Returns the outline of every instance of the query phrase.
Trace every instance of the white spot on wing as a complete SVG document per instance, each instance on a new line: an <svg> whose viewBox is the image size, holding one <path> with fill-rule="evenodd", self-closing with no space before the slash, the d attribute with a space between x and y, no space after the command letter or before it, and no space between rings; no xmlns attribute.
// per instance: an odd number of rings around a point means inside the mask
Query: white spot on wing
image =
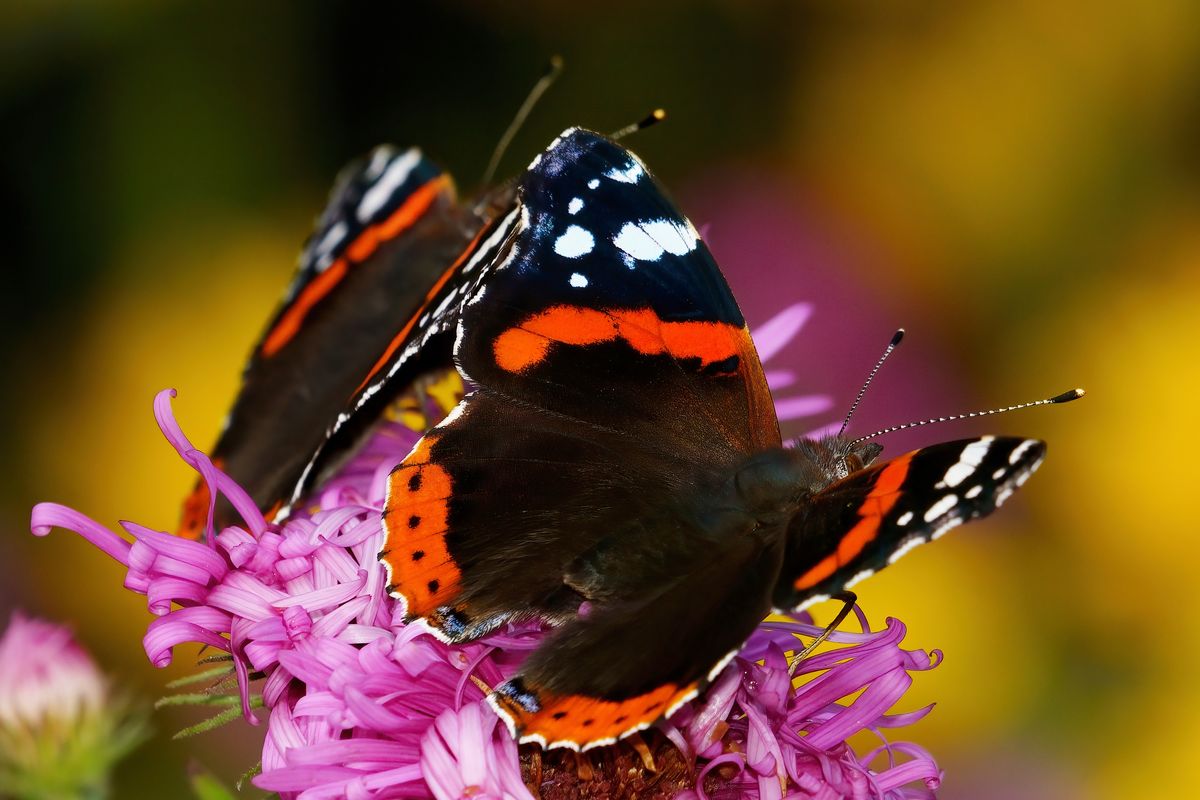
<svg viewBox="0 0 1200 800"><path fill-rule="evenodd" d="M948 494L940 499L926 511L923 517L926 522L931 522L941 516L955 507L958 502L958 497L954 494Z"/></svg>
<svg viewBox="0 0 1200 800"><path fill-rule="evenodd" d="M694 689L682 696L666 710L664 716L668 717L672 716L675 712L685 704L698 696L698 690ZM590 749L591 745L589 747L584 749Z"/></svg>
<svg viewBox="0 0 1200 800"><path fill-rule="evenodd" d="M709 682L715 681L717 677L732 660L737 654L740 651L736 649L731 651L721 658L718 662L709 672L706 677Z"/></svg>
<svg viewBox="0 0 1200 800"><path fill-rule="evenodd" d="M973 499L981 494L983 489L981 485L975 485L966 491L964 496L968 499Z"/></svg>
<svg viewBox="0 0 1200 800"><path fill-rule="evenodd" d="M815 595L808 598L799 605L793 611L797 613L812 606L826 601L830 599L830 595L826 594L822 595Z"/></svg>
<svg viewBox="0 0 1200 800"><path fill-rule="evenodd" d="M520 223L527 225L527 211L523 205L518 209L514 209L503 219L496 229L478 248L462 269L464 274L469 273L479 265L492 257L501 244L515 228L519 210L521 214Z"/></svg>
<svg viewBox="0 0 1200 800"><path fill-rule="evenodd" d="M687 254L697 247L698 237L690 225L682 222L666 219L650 220L650 221L625 223L613 240L614 245L637 261L656 261L666 252L680 256Z"/></svg>
<svg viewBox="0 0 1200 800"><path fill-rule="evenodd" d="M394 148L384 145L376 148L372 153L370 162L365 171L366 176L371 180L376 180L383 171L394 154Z"/></svg>
<svg viewBox="0 0 1200 800"><path fill-rule="evenodd" d="M569 201L568 208L568 213L571 215L575 215L583 208L584 202L580 197L574 197Z"/></svg>
<svg viewBox="0 0 1200 800"><path fill-rule="evenodd" d="M912 511L908 511L899 517L897 521L897 525L904 526L908 524L914 516Z"/></svg>
<svg viewBox="0 0 1200 800"><path fill-rule="evenodd" d="M675 255L681 256L695 249L698 239L695 232L690 226L679 222L666 219L662 219L649 222L641 223L641 228L665 250Z"/></svg>
<svg viewBox="0 0 1200 800"><path fill-rule="evenodd" d="M589 180L587 185L589 189L596 189L600 183L599 179L592 178L594 179Z"/></svg>
<svg viewBox="0 0 1200 800"><path fill-rule="evenodd" d="M994 437L986 436L966 446L961 453L957 462L948 469L944 477L943 482L946 486L955 487L972 475L987 455Z"/></svg>
<svg viewBox="0 0 1200 800"><path fill-rule="evenodd" d="M577 225L571 225L555 240L554 249L559 256L570 258L578 258L591 252L594 247L594 238L591 232Z"/></svg>
<svg viewBox="0 0 1200 800"><path fill-rule="evenodd" d="M1026 439L1017 446L1010 455L1008 460L1009 464L1017 464L1027 451L1038 444L1037 440L1031 439Z"/></svg>
<svg viewBox="0 0 1200 800"><path fill-rule="evenodd" d="M888 561L889 565L894 563L912 550L921 545L926 543L927 540L921 536L912 536L902 541L895 551L889 556Z"/></svg>
<svg viewBox="0 0 1200 800"><path fill-rule="evenodd" d="M939 539L951 530L962 524L965 520L961 517L953 517L934 531L931 535L931 540L935 540Z"/></svg>
<svg viewBox="0 0 1200 800"><path fill-rule="evenodd" d="M348 232L348 227L344 220L340 220L328 230L317 245L316 252L319 256L318 269L322 271L329 266L331 262L328 256L346 236Z"/></svg>
<svg viewBox="0 0 1200 800"><path fill-rule="evenodd" d="M365 192L356 213L360 222L365 223L369 221L385 206L392 196L407 180L413 170L421 160L421 152L416 149L410 149L392 163L376 183Z"/></svg>
<svg viewBox="0 0 1200 800"><path fill-rule="evenodd" d="M570 276L569 283L571 287L578 288L583 288L587 287L589 282L586 276L585 276L580 273L574 273Z"/></svg>
<svg viewBox="0 0 1200 800"><path fill-rule="evenodd" d="M605 174L606 177L619 182L633 184L637 182L644 173L643 167L637 161L633 161L624 169L615 167Z"/></svg>
<svg viewBox="0 0 1200 800"><path fill-rule="evenodd" d="M876 570L868 569L864 569L853 576L844 584L844 588L848 589L873 575Z"/></svg>
<svg viewBox="0 0 1200 800"><path fill-rule="evenodd" d="M616 247L636 260L643 261L654 261L661 257L665 251L643 228L636 223L626 223L613 239L613 243Z"/></svg>

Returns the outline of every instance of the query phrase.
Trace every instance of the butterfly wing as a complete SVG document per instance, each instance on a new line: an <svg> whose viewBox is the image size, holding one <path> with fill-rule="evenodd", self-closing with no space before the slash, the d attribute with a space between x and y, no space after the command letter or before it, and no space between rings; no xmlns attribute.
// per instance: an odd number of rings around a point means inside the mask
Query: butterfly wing
<svg viewBox="0 0 1200 800"><path fill-rule="evenodd" d="M495 225L493 254L461 299L455 349L456 365L478 388L443 424L429 434L389 479L384 556L396 595L447 639L473 638L511 615L548 616L562 621L561 638L541 649L512 695L521 708L556 709L523 715L496 701L526 738L588 746L646 726L698 686L724 654L737 647L768 609L770 586L783 550L750 536L757 523L730 495L729 470L749 454L781 443L761 367L733 297L703 243L633 154L597 134L572 129L532 163L518 189L516 206ZM605 720L569 732L553 727L559 701L607 709ZM572 682L584 666L604 665L605 683ZM647 695L663 700L640 708L612 705ZM675 613L685 614L677 636L661 634ZM734 621L707 628L708 612ZM688 610L692 593L706 594L693 615Z"/></svg>
<svg viewBox="0 0 1200 800"><path fill-rule="evenodd" d="M989 436L937 444L851 474L816 495L790 524L786 562L775 590L774 605L778 609L794 610L831 597L897 560L915 547L935 539L962 523L992 513L1037 469L1045 455L1045 444L1039 440Z"/></svg>
<svg viewBox="0 0 1200 800"><path fill-rule="evenodd" d="M376 351L326 430L317 448L313 451L291 486L287 508L298 501L334 470L355 448L384 411L425 369L446 367L451 361L454 328L467 286L478 280L486 263L503 241L505 218L501 217L502 211L511 214L512 187L502 186L488 193L475 204L471 212L475 233L468 243L429 285L419 303L411 313L396 318L400 325L390 325L384 346Z"/></svg>
<svg viewBox="0 0 1200 800"><path fill-rule="evenodd" d="M534 161L520 186L518 212L508 224L507 242L463 306L454 356L461 371L474 382L590 424L645 430L646 436L711 457L714 448L742 453L779 445L778 426L758 358L739 309L709 251L637 157L615 143L589 132L572 128Z"/></svg>
<svg viewBox="0 0 1200 800"><path fill-rule="evenodd" d="M489 700L522 742L538 742L544 747L591 748L611 743L666 716L693 697L715 677L761 621L769 604L772 583L780 568L782 538L744 529L689 563L685 570L675 569L624 603L614 604L576 618L557 629L523 666L520 675L497 688Z"/></svg>
<svg viewBox="0 0 1200 800"><path fill-rule="evenodd" d="M418 151L379 147L365 161L344 170L300 258L296 275L245 366L241 388L213 453L214 460L249 493L265 512L286 500L325 433L397 330L418 314L427 293L466 246L483 221L457 204L452 180ZM205 524L209 502L206 486L200 485L186 504L181 533L196 536ZM218 526L235 521L232 509L222 498L217 505Z"/></svg>

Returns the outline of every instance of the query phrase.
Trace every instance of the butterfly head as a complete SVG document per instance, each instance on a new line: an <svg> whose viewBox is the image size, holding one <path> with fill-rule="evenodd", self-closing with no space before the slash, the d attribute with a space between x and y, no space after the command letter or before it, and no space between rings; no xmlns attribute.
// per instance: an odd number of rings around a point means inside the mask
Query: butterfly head
<svg viewBox="0 0 1200 800"><path fill-rule="evenodd" d="M811 465L814 478L819 480L820 485L812 488L815 492L872 464L882 452L883 446L875 442L856 442L845 436L836 435L823 437L819 439L800 439L795 444L795 449Z"/></svg>
<svg viewBox="0 0 1200 800"><path fill-rule="evenodd" d="M791 513L798 498L815 495L837 481L870 465L880 454L882 446L873 442L856 443L845 437L831 436L818 439L800 439L793 446L761 452L747 460L734 473L734 485L743 507L760 517L769 516L773 513Z"/></svg>

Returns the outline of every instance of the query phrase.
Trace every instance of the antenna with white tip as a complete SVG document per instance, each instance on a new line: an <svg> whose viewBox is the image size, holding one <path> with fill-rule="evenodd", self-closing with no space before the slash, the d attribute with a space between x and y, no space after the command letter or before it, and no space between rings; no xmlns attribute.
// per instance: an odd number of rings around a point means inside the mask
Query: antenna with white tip
<svg viewBox="0 0 1200 800"><path fill-rule="evenodd" d="M993 415L1042 405L1067 403L1083 397L1085 393L1083 389L1077 388L1049 398L996 409L952 415L907 423L886 428L853 440L852 445L889 433L910 428L956 420Z"/></svg>
<svg viewBox="0 0 1200 800"><path fill-rule="evenodd" d="M509 145L543 94L555 81L563 70L563 60L560 55L551 56L547 69L532 88L497 144L482 178L481 184L486 187L491 183L500 162Z"/></svg>
<svg viewBox="0 0 1200 800"><path fill-rule="evenodd" d="M665 120L667 115L664 109L658 108L641 120L632 124L626 126L610 134L609 139L618 140L632 134L645 129Z"/></svg>
<svg viewBox="0 0 1200 800"><path fill-rule="evenodd" d="M837 435L839 438L847 428L852 417L877 373L888 358L902 340L905 333L904 328L899 328L895 333L881 356L872 369L858 393L842 423Z"/></svg>

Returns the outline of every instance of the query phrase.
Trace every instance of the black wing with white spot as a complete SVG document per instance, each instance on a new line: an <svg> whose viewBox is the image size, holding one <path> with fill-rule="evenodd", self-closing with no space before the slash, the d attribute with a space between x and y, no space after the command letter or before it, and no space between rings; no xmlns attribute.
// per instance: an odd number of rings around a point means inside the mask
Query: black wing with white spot
<svg viewBox="0 0 1200 800"><path fill-rule="evenodd" d="M458 327L455 358L460 370L474 382L549 411L593 424L624 428L647 442L671 442L671 447L711 462L723 453L740 455L780 444L777 421L759 360L734 297L706 245L639 159L617 143L587 130L569 129L533 162L517 188L517 203L501 245L485 275L466 298Z"/></svg>
<svg viewBox="0 0 1200 800"><path fill-rule="evenodd" d="M1040 466L1045 454L1045 442L1032 439L987 436L933 445L851 474L816 495L791 522L784 568L775 591L774 602L777 609L797 609L825 599L889 565L919 545L938 538L956 526L995 511Z"/></svg>
<svg viewBox="0 0 1200 800"><path fill-rule="evenodd" d="M268 512L289 498L305 467L338 416L397 331L418 313L429 289L470 242L483 220L458 205L452 180L418 151L379 147L366 159L343 171L301 255L294 278L245 366L242 385L212 456ZM208 493L201 484L185 506L183 533L196 535L206 522ZM219 498L216 525L237 521L230 506Z"/></svg>

